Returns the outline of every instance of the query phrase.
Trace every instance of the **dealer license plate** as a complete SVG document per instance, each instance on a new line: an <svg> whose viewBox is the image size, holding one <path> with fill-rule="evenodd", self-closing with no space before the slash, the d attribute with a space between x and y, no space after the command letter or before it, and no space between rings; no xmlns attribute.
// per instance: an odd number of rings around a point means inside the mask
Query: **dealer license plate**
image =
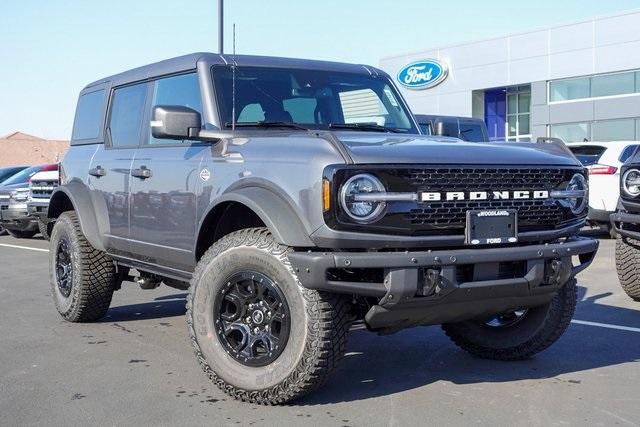
<svg viewBox="0 0 640 427"><path fill-rule="evenodd" d="M471 210L467 211L466 224L465 243L469 245L481 245L511 243L517 242L517 210Z"/></svg>

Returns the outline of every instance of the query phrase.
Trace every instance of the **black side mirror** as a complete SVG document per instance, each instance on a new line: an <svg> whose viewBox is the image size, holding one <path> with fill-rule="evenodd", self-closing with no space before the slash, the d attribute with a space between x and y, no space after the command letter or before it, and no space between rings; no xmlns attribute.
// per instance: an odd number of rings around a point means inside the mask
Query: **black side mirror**
<svg viewBox="0 0 640 427"><path fill-rule="evenodd" d="M183 106L161 106L153 107L151 126L153 137L161 139L197 139L202 126L200 113L190 108Z"/></svg>

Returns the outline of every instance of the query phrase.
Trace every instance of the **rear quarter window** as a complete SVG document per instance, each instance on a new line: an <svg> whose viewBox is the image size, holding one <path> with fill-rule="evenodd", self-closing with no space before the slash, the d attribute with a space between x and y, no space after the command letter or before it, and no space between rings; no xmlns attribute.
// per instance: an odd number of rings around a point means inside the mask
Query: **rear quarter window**
<svg viewBox="0 0 640 427"><path fill-rule="evenodd" d="M603 154L606 150L606 147L598 146L588 146L574 146L569 148L578 160L585 166L589 166L598 163Z"/></svg>
<svg viewBox="0 0 640 427"><path fill-rule="evenodd" d="M72 140L84 140L97 138L99 134L103 108L105 91L102 89L92 92L86 93L81 95L78 101L72 134Z"/></svg>

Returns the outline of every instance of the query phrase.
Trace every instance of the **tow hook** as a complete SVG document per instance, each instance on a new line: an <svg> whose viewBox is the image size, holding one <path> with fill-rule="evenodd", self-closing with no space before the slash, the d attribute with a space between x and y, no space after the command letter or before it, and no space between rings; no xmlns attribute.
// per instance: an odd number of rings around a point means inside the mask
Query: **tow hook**
<svg viewBox="0 0 640 427"><path fill-rule="evenodd" d="M440 270L436 269L429 268L424 270L423 275L423 285L421 290L420 295L425 296L430 296L440 291L442 287L442 278Z"/></svg>

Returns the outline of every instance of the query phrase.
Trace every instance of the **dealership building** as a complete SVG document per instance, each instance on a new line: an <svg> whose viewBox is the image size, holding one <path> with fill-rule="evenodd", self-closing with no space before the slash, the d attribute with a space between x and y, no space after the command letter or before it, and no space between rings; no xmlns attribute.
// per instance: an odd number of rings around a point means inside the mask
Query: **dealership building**
<svg viewBox="0 0 640 427"><path fill-rule="evenodd" d="M630 11L569 24L528 31L501 37L436 48L425 46L423 50L380 59L380 67L394 78L414 113L465 116L471 116L485 120L491 138L521 140L543 136L561 137L566 141L640 140L640 11ZM442 68L432 75L430 68L433 64ZM411 75L418 75L411 82Z"/></svg>

